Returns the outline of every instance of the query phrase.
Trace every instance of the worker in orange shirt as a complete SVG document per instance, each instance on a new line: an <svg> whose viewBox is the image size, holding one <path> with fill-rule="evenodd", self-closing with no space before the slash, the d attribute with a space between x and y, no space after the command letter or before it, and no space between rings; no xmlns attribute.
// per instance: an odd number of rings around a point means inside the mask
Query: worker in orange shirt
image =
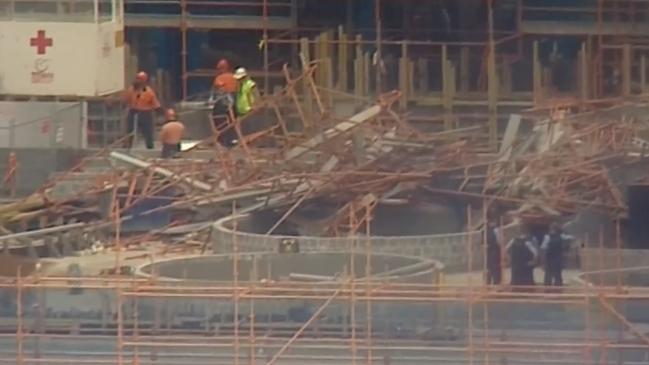
<svg viewBox="0 0 649 365"><path fill-rule="evenodd" d="M154 112L160 110L161 106L154 90L148 84L148 76L145 72L141 71L136 74L134 82L125 92L124 99L129 109L127 119L128 146L131 146L134 132L139 133L144 137L147 149L153 149L154 145Z"/></svg>
<svg viewBox="0 0 649 365"><path fill-rule="evenodd" d="M233 146L233 141L236 141L236 134L232 126L232 117L236 111L234 107L235 99L237 91L237 82L234 77L230 63L227 59L220 59L216 66L217 75L213 82L212 92L210 98L210 103L213 103L212 114L212 120L214 129L218 135L218 141L224 146L229 147Z"/></svg>
<svg viewBox="0 0 649 365"><path fill-rule="evenodd" d="M213 100L215 95L222 92L229 93L234 95L237 91L237 83L232 72L232 69L227 59L222 59L217 63L216 68L217 74L213 82L212 92L210 100Z"/></svg>
<svg viewBox="0 0 649 365"><path fill-rule="evenodd" d="M234 117L234 94L224 91L225 85L219 81L217 85L217 92L212 111L213 130L217 135L217 139L220 144L225 147L232 147L236 144L237 136L234 126L234 121L232 120Z"/></svg>
<svg viewBox="0 0 649 365"><path fill-rule="evenodd" d="M167 109L165 115L165 123L162 128L160 134L160 140L162 144L162 148L161 157L165 159L174 157L181 149L181 140L182 140L185 128L184 124L178 120L177 115L174 109Z"/></svg>

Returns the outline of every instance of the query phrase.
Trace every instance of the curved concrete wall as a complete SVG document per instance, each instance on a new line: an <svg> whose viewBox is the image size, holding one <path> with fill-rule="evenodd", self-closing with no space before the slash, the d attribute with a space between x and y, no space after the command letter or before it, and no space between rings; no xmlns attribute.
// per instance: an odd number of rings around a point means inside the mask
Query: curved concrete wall
<svg viewBox="0 0 649 365"><path fill-rule="evenodd" d="M261 252L240 254L238 262L238 276L242 286L249 282L259 282L263 280L284 281L309 280L314 287L335 283L349 285L343 278L349 269L350 257L349 252L318 252L287 254ZM196 256L165 260L142 266L138 270L138 274L146 276L155 274L156 278L177 286L201 285L205 282L225 282L231 284L233 279L233 254L210 256ZM438 261L410 256L383 254L372 255L371 279L386 283L394 283L429 284L439 282L439 275L443 266ZM256 319L268 323L275 321L301 322L306 321L317 307L317 303L296 299L279 299L271 301L257 301L254 305ZM219 318L218 321L228 322L224 318L234 316L234 304L231 299L213 299L179 298L175 301L168 301L170 309L177 313L200 313L208 318ZM388 317L401 319L410 315L400 303L373 303L372 310L373 320L384 324ZM326 307L324 315L327 319L323 323L335 324L344 322L349 310L349 303L342 301L335 301ZM360 252L354 256L355 276L360 286L365 282L365 255ZM240 313L249 313L251 303L247 300L241 300L238 305ZM420 306L428 316L434 314L432 302ZM140 298L140 306L151 306L152 302ZM366 303L358 303L358 312L362 314ZM151 309L143 311L142 316L151 315ZM416 323L417 316L412 315L412 324ZM302 276L299 278L293 277L294 273Z"/></svg>
<svg viewBox="0 0 649 365"><path fill-rule="evenodd" d="M447 270L459 270L466 269L468 265L468 241L472 242L473 268L478 269L482 268L481 232L470 232L468 233L441 234L414 236L395 236L389 237L373 236L369 237L373 253L395 254L431 258L440 261ZM235 217L229 216L221 219L214 223L212 231L213 252L217 254L231 253L235 241L240 252L277 252L280 240L294 237L278 235L268 235L236 231L229 228L234 219L240 219L247 216L243 215ZM368 237L330 237L298 236L298 240L301 252L348 251L355 245L357 252L364 252Z"/></svg>
<svg viewBox="0 0 649 365"><path fill-rule="evenodd" d="M278 281L307 281L315 283L329 283L336 282L349 273L351 265L350 254L346 252L317 252L285 254L263 252L240 254L238 260L238 280L242 282L252 281L256 282L262 279ZM233 255L214 255L212 256L194 256L160 261L140 267L137 273L147 276L154 274L159 279L166 280L170 279L177 283L202 282L232 282L234 277ZM434 260L409 256L377 254L372 256L371 269L371 279L383 282L399 282L428 284L439 281L438 275L443 268L442 264ZM366 260L365 254L359 253L354 255L354 277L358 280L365 280Z"/></svg>

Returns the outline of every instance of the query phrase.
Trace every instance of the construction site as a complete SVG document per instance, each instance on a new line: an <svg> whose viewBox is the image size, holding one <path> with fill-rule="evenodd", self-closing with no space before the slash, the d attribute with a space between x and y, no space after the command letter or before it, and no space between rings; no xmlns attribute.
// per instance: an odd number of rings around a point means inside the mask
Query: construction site
<svg viewBox="0 0 649 365"><path fill-rule="evenodd" d="M0 364L146 364L157 365L396 364L640 365L649 363L649 27L649 0L324 0L2 0L0 7L0 53L17 55L0 67L0 200ZM163 105L175 108L186 129L179 154L172 159L159 158L160 146L146 150L138 138L126 148L125 106L115 97L141 69L147 71ZM213 126L208 96L216 62L223 56L248 69L261 94L250 113L236 117L223 129ZM515 257L507 251L522 234L541 242L554 223L572 238L562 251L563 284L544 286L544 260L533 261L533 285L512 285ZM487 284L489 223L498 227L503 282ZM92 45L96 52L80 53L61 44ZM219 138L227 132L236 137L237 145L225 146ZM21 61L20 41L32 57Z"/></svg>

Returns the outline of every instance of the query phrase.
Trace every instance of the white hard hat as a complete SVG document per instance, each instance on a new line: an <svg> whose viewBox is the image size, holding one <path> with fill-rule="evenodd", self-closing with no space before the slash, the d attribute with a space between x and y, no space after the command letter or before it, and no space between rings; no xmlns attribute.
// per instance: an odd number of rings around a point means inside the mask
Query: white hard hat
<svg viewBox="0 0 649 365"><path fill-rule="evenodd" d="M233 77L238 80L243 78L247 76L247 72L245 68L242 67L237 69L236 70Z"/></svg>

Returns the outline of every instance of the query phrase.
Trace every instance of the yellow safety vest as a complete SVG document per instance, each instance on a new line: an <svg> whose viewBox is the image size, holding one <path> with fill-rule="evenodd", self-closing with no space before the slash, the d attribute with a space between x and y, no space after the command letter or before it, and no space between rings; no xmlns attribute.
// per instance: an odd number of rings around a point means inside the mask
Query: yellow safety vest
<svg viewBox="0 0 649 365"><path fill-rule="evenodd" d="M239 89L236 100L236 109L239 116L245 115L251 111L254 104L255 103L254 88L256 85L253 80L248 78L249 79L244 80Z"/></svg>

